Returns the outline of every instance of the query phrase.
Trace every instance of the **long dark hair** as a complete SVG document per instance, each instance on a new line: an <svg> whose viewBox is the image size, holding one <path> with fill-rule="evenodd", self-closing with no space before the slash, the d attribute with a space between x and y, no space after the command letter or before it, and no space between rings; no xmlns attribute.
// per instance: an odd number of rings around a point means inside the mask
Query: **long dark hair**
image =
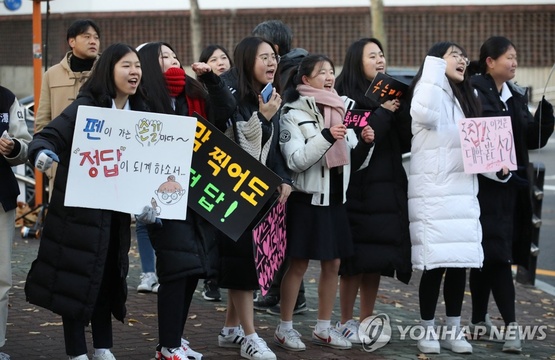
<svg viewBox="0 0 555 360"><path fill-rule="evenodd" d="M254 77L254 68L259 45L263 43L268 43L277 55L276 47L273 43L263 38L250 36L243 39L237 45L234 51L234 60L236 72L238 76L238 94L240 99L248 98L252 100L256 100L261 89L257 88ZM276 69L273 85L277 92L280 92L278 69Z"/></svg>
<svg viewBox="0 0 555 360"><path fill-rule="evenodd" d="M489 38L481 45L480 50L480 55L478 63L478 69L484 76L487 72L487 58L498 59L502 55L506 53L511 46L516 50L516 46L508 39L506 37L498 36L494 36Z"/></svg>
<svg viewBox="0 0 555 360"><path fill-rule="evenodd" d="M146 99L150 110L156 112L172 114L175 112L172 106L172 102L165 78L160 65L161 48L164 45L171 49L175 53L176 53L170 44L163 42L151 42L141 46L139 51L138 51L143 69L142 86L143 84ZM206 91L201 83L192 77L186 75L185 96L192 98L206 99L207 95Z"/></svg>
<svg viewBox="0 0 555 360"><path fill-rule="evenodd" d="M321 54L311 54L303 58L298 66L291 72L286 84L285 89L294 89L297 85L302 84L302 77L305 76L310 77L317 65L322 62L327 62L331 65L333 70L335 71L335 67L333 62L328 56Z"/></svg>
<svg viewBox="0 0 555 360"><path fill-rule="evenodd" d="M464 77L462 82L456 83L447 77L451 88L456 98L459 102L466 117L477 117L481 115L481 107L477 96L469 80L470 75L468 71L465 71ZM456 43L452 42L438 42L429 49L427 56L432 56L442 58L451 47L455 47L462 51L463 56L468 57L465 49ZM413 80L409 89L409 94L411 98L416 84L421 80L424 64L423 62Z"/></svg>
<svg viewBox="0 0 555 360"><path fill-rule="evenodd" d="M112 100L116 98L117 94L117 90L114 79L114 72L115 64L123 58L126 54L134 52L140 60L139 55L135 49L128 44L120 43L115 43L106 48L96 63L92 71L91 75L83 85L80 90L82 92L89 92L95 100L102 106L107 107L111 106ZM143 97L143 90L140 84L137 91L134 95L129 96L130 103L133 104L138 99Z"/></svg>
<svg viewBox="0 0 555 360"><path fill-rule="evenodd" d="M220 50L226 55L229 60L230 64L230 67L233 67L233 62L226 48L220 45L216 44L211 44L204 48L199 57L199 61L202 62L207 63L210 58L216 50Z"/></svg>
<svg viewBox="0 0 555 360"><path fill-rule="evenodd" d="M384 50L380 41L374 38L362 38L352 43L347 50L342 70L336 79L335 88L340 95L345 95L354 100L360 106L370 106L371 102L364 95L372 82L366 78L364 74L363 56L364 48L368 43L375 43L383 54Z"/></svg>

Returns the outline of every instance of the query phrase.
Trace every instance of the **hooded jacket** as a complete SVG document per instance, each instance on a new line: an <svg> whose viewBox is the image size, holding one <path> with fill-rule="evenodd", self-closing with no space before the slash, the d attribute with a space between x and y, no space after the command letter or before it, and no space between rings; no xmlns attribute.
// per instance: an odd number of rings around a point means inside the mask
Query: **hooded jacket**
<svg viewBox="0 0 555 360"><path fill-rule="evenodd" d="M116 319L123 321L126 313L127 284L126 280L129 262L128 255L130 244L130 214L107 210L64 206L69 165L77 111L80 105L107 107L112 105L110 98L96 99L89 93L81 93L77 99L40 132L35 134L29 146L29 159L32 164L42 149L51 150L60 157L52 197L46 217L37 258L32 263L25 286L26 301L50 310L59 315L86 322L90 320L97 300L105 269L112 273L109 277L111 311ZM117 246L117 259L107 259L109 246ZM130 100L132 110L145 110L141 103L135 104Z"/></svg>
<svg viewBox="0 0 555 360"><path fill-rule="evenodd" d="M23 116L23 112L15 95L9 89L0 86L0 137L5 130L10 136L14 142L14 148L9 155L0 155L0 179L2 179L0 183L0 204L3 208L5 212L13 210L17 207L17 197L20 192L17 181L11 167L24 163L27 159L27 144L31 140L31 136L28 131L26 123Z"/></svg>
<svg viewBox="0 0 555 360"><path fill-rule="evenodd" d="M428 55L424 62L422 75L415 87L411 103L412 129L413 135L408 185L408 202L413 268L421 270L444 267L477 268L482 266L484 256L481 245L482 233L479 217L480 211L478 200L478 182L476 174L465 174L461 146L458 132L457 121L465 117L462 109L452 90L445 74L446 60Z"/></svg>

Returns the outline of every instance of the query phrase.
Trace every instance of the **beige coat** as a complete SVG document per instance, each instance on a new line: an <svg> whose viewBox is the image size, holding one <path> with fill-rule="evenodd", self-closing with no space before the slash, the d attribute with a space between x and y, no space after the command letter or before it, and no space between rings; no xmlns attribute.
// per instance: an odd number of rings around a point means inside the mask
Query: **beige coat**
<svg viewBox="0 0 555 360"><path fill-rule="evenodd" d="M75 100L80 88L90 75L90 71L80 72L73 72L70 68L69 59L72 54L70 50L61 61L47 70L43 76L41 90L39 105L35 115L35 132L41 131L50 121L62 113L65 108Z"/></svg>

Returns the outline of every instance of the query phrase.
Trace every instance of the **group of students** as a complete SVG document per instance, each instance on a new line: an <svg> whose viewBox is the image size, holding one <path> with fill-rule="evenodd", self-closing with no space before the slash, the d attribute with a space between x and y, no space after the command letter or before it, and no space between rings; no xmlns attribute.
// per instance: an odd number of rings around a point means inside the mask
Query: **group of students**
<svg viewBox="0 0 555 360"><path fill-rule="evenodd" d="M287 205L287 267L280 286L280 318L273 340L276 345L295 352L307 349L299 332L293 328L293 316L302 280L310 260L320 260L317 322L310 339L315 344L345 350L360 342L353 307L360 290L360 320L372 315L381 275L394 276L408 284L413 269L423 270L419 290L421 324L429 329L418 343L419 351L438 354L441 346L457 353L472 353L472 346L462 337L438 340L435 330L435 312L443 277L447 325L459 330L467 267L471 268L472 324L491 328L487 310L489 294L493 293L507 327L515 327L515 294L512 280L513 244L531 240L524 235L531 217L527 150L544 146L553 131L553 108L544 98L535 117L528 112L525 94L511 82L517 65L515 46L505 37L491 37L480 49L479 73L470 78L466 50L452 42L440 42L431 47L412 84L409 97L378 104L363 96L377 73L386 73L386 60L381 42L373 38L358 39L348 49L341 74L336 79L333 61L323 54L302 54L282 83L279 50L270 39L249 35L236 44L232 63L226 50L216 46L207 57L191 66L196 78L187 75L171 44L151 41L136 48L122 43L110 45L99 56L77 99L35 135L28 147L28 160L43 172L57 162L58 166L37 259L33 262L24 288L28 301L62 315L66 353L73 359L88 359L85 327L91 324L95 360L113 360L111 315L122 322L126 312L128 253L130 246L130 215L110 210L64 207L65 190L76 115L80 105L184 115L199 113L283 179L274 197ZM186 220L157 220L155 210L148 204L136 218L144 225L156 254L159 341L155 359L171 360L200 359L203 355L191 349L183 334L191 301L199 279L209 275L217 262L219 286L228 290L227 311L217 345L239 348L242 358L268 360L277 358L266 342L257 335L254 324L253 291L258 289L252 246L252 228L265 213L261 212L236 242L217 230L190 208ZM457 122L461 118L510 115L519 170L509 171L505 166L490 174L465 174ZM359 129L347 128L342 121L349 108L371 110L367 126ZM6 147L2 138L0 148L5 158L24 155L25 146ZM341 319L336 325L331 323L339 276ZM506 340L503 351L521 352L519 337ZM412 154L408 179L402 164L402 154L410 150ZM267 83L273 83L273 92L266 102L259 93ZM78 37L93 31L92 40L98 41L99 30L89 24ZM211 257L211 249L218 248L217 260Z"/></svg>

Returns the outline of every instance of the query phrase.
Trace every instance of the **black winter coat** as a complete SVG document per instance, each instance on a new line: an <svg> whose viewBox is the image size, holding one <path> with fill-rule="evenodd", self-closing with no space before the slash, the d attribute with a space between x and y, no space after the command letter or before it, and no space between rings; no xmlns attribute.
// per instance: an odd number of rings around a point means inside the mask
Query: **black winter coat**
<svg viewBox="0 0 555 360"><path fill-rule="evenodd" d="M347 200L346 204L355 250L355 256L342 260L340 273L350 275L379 272L383 275L395 276L403 282L408 283L412 274L411 257L411 246L409 230L407 189L408 185L407 176L402 163L402 154L411 150L411 120L408 107L403 101L398 112L394 113L380 106L372 106L369 102L356 104L354 108L373 110L368 122L375 132L374 150L368 166L352 174L347 192Z"/></svg>
<svg viewBox="0 0 555 360"><path fill-rule="evenodd" d="M50 310L65 317L86 322L90 320L98 295L105 269L114 273L109 276L112 314L122 322L126 314L127 285L126 280L129 265L128 254L130 246L130 215L114 211L64 206L69 163L77 110L80 105L111 107L111 101L101 104L89 94L81 94L78 98L40 132L35 134L29 146L29 160L33 165L39 152L44 149L49 149L59 156L59 162L50 204L45 221L37 258L32 263L25 286L27 301ZM109 246L115 247L117 255L112 259L107 259ZM133 110L145 110L139 106L132 106Z"/></svg>
<svg viewBox="0 0 555 360"><path fill-rule="evenodd" d="M156 268L157 275L161 284L187 277L209 277L214 276L213 263L217 261L216 230L213 226L189 207L186 220L162 220L162 226L154 224L148 226L149 236L157 257ZM209 121L221 129L225 126L226 121L232 115L236 108L235 98L222 80L216 75L211 72L203 75L203 82L206 86L209 94L206 104L206 110ZM176 114L189 116L189 110L184 92L176 100Z"/></svg>
<svg viewBox="0 0 555 360"><path fill-rule="evenodd" d="M511 119L518 170L512 172L512 178L506 183L500 183L479 175L479 192L478 196L481 212L480 218L483 234L482 246L484 250L484 262L511 263L528 266L533 227L532 226L532 191L531 187L532 175L528 152L529 149L537 149L545 146L554 129L553 107L545 101L539 103L543 108L543 117L540 123L539 108L534 117L529 111L527 96L524 90L511 83L506 82L513 96L507 101L507 108L501 100L494 81L490 75L475 75L471 79L473 85L478 92L482 108L482 116L488 117L495 116L511 116Z"/></svg>
<svg viewBox="0 0 555 360"><path fill-rule="evenodd" d="M220 249L219 285L223 288L227 288L243 290L254 290L259 288L254 261L253 244L251 231L265 213L264 209L236 242L221 233L218 234ZM268 139L273 134L271 145L265 165L282 178L283 182L291 184L291 178L286 166L284 159L279 148L279 110L271 120L271 124L265 119L260 119L263 132L263 141ZM237 70L233 68L221 76L234 94L238 105L234 117L234 121L248 121L254 112L258 112L258 103L257 98L242 100L238 98L237 85ZM259 117L263 116L259 112Z"/></svg>

